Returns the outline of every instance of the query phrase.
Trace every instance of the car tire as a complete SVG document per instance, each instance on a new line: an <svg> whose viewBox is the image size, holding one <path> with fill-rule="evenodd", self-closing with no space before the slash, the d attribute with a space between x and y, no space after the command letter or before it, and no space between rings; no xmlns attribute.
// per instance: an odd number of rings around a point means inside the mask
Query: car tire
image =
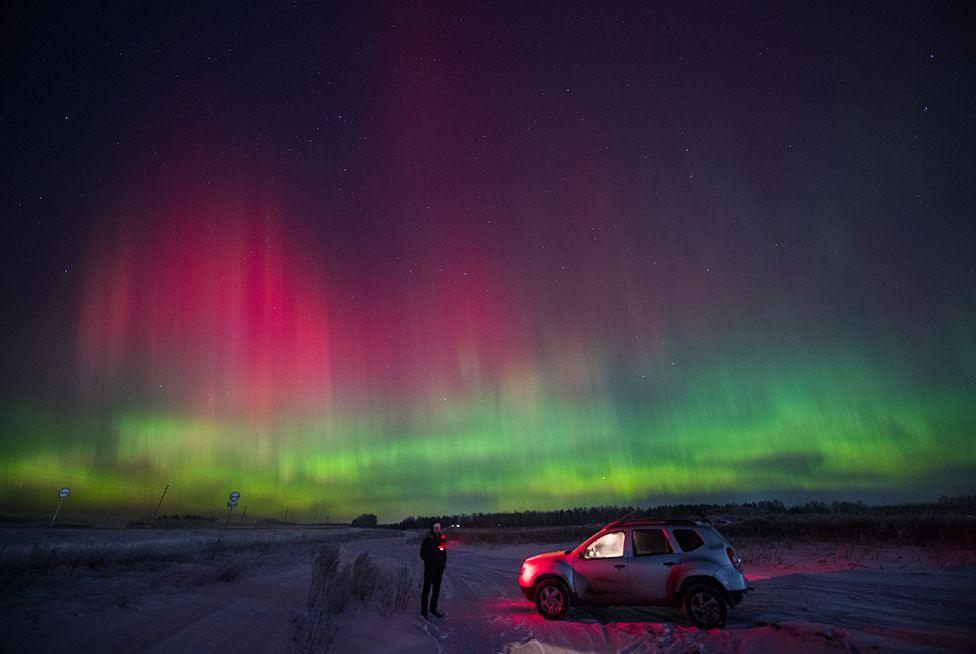
<svg viewBox="0 0 976 654"><path fill-rule="evenodd" d="M564 583L555 579L547 579L538 584L535 594L535 602L538 612L545 618L551 620L563 619L569 609L570 601L569 593Z"/></svg>
<svg viewBox="0 0 976 654"><path fill-rule="evenodd" d="M728 609L727 605L719 590L708 584L694 584L683 594L682 605L685 613L689 620L698 628L705 629L722 628L726 624Z"/></svg>

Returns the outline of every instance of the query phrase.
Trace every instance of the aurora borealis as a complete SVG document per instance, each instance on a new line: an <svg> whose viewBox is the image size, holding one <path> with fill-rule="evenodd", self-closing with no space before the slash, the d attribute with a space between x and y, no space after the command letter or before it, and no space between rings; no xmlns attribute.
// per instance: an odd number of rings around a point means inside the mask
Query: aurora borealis
<svg viewBox="0 0 976 654"><path fill-rule="evenodd" d="M347 517L369 511L389 520L407 515L700 499L731 501L762 497L911 500L972 491L976 470L976 215L972 19L962 7L906 5L818 6L467 5L117 9L13 8L5 57L10 89L3 101L3 366L0 372L0 514L29 514L52 505L59 486L72 486L71 511L145 513L168 482L168 511L215 514L233 486L256 516Z"/></svg>

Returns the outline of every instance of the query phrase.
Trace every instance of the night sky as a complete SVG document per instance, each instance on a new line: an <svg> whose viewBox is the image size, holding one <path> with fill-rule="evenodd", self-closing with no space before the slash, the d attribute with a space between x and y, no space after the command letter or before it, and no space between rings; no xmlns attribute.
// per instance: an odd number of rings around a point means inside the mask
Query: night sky
<svg viewBox="0 0 976 654"><path fill-rule="evenodd" d="M0 515L53 508L58 487L70 485L72 512L150 511L163 485L172 484L164 511L216 513L234 488L255 516L346 517L368 511L381 516L691 500L805 499L918 500L976 491L976 39L972 3L518 3L247 5L242 3L132 4L115 8L33 3L4 9L0 205Z"/></svg>

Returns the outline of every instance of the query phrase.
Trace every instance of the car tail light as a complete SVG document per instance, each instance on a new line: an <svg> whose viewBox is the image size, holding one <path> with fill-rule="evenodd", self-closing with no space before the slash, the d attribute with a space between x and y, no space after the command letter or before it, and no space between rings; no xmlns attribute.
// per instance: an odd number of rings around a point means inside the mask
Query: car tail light
<svg viewBox="0 0 976 654"><path fill-rule="evenodd" d="M735 552L732 547L726 547L726 553L733 567L737 570L741 572L742 566L741 558L737 556Z"/></svg>

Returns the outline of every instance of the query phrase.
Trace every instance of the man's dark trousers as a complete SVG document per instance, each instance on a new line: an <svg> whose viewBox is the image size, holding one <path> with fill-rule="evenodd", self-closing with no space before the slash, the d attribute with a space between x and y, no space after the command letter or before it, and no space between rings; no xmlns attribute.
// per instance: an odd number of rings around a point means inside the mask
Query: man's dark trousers
<svg viewBox="0 0 976 654"><path fill-rule="evenodd" d="M437 612L437 607L441 582L443 574L443 569L438 566L425 566L422 590L421 605L421 612L424 616L428 614L428 594L430 594L429 610L433 612Z"/></svg>

